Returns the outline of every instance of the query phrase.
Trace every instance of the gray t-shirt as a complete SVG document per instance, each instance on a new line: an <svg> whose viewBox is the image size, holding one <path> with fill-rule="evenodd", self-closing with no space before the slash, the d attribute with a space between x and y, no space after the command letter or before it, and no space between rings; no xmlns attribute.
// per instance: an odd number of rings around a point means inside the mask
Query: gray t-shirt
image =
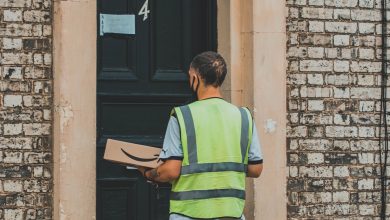
<svg viewBox="0 0 390 220"><path fill-rule="evenodd" d="M163 148L161 152L159 157L163 160L172 159L183 159L183 152L181 143L179 125L177 120L175 117L171 116L169 121L164 140L163 144ZM248 164L257 164L262 163L263 157L258 135L256 127L253 121L253 130L252 141L249 149L248 156ZM193 220L191 218L176 214L171 214L169 220ZM244 214L242 215L241 220L245 220Z"/></svg>

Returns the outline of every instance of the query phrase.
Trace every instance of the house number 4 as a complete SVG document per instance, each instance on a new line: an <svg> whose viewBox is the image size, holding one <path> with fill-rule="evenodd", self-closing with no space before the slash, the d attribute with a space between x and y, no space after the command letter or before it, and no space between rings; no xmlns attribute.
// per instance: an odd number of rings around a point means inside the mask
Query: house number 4
<svg viewBox="0 0 390 220"><path fill-rule="evenodd" d="M148 8L148 0L146 0L143 5L138 14L139 15L143 15L143 21L145 21L148 17L148 13L149 15L150 11Z"/></svg>

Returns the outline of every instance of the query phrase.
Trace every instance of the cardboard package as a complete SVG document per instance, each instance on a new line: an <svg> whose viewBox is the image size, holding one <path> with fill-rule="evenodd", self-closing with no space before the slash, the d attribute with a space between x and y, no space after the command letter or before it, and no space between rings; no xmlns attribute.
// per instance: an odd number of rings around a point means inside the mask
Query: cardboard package
<svg viewBox="0 0 390 220"><path fill-rule="evenodd" d="M154 168L158 166L158 165L162 163L159 159L159 155L162 150L159 148L142 145L121 141L110 139L108 139L106 145L104 156L104 159L107 160L124 165L135 166L133 165Z"/></svg>

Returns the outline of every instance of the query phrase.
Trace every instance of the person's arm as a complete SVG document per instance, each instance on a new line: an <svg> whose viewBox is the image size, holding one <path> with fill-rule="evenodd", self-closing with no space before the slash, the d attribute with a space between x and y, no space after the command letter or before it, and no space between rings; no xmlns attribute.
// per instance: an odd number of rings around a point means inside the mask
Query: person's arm
<svg viewBox="0 0 390 220"><path fill-rule="evenodd" d="M263 164L252 164L248 165L247 177L256 178L260 177L261 174L263 169Z"/></svg>
<svg viewBox="0 0 390 220"><path fill-rule="evenodd" d="M256 127L253 120L253 131L252 140L248 154L248 164L247 177L256 178L260 177L261 174L263 169L263 158L262 151Z"/></svg>
<svg viewBox="0 0 390 220"><path fill-rule="evenodd" d="M181 165L182 161L178 160L168 160L156 168L150 170L146 170L146 168L142 167L138 168L142 174L144 174L145 178L154 182L170 182L177 179L180 175Z"/></svg>

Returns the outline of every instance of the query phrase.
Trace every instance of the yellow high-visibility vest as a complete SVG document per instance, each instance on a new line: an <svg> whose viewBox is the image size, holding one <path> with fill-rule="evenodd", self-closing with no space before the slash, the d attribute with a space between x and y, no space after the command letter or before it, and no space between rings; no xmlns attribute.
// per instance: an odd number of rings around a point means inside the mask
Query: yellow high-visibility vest
<svg viewBox="0 0 390 220"><path fill-rule="evenodd" d="M252 137L252 116L247 108L240 108L233 105L220 98L211 98L203 100L197 101L188 105L174 108L171 114L175 113L179 123L181 136L181 142L183 150L183 158L180 177L172 183L172 189L170 197L170 213L175 213L194 218L215 218L228 217L239 218L243 213L245 198L245 180L248 162L248 152Z"/></svg>

